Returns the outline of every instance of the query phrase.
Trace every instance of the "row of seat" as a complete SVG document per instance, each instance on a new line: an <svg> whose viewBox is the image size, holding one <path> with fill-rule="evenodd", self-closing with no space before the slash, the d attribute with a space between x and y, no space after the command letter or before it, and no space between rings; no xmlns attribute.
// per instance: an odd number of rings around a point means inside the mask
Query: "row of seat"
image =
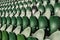
<svg viewBox="0 0 60 40"><path fill-rule="evenodd" d="M27 4L30 2L34 4L35 3L45 4L43 3L47 4L50 3L51 5L53 1L53 4L58 3L56 2L60 3L60 1L58 0L22 0L18 1L12 1L4 2L0 3L0 4L4 5L2 4L7 4L7 5L12 3L16 4L14 3L18 3L23 2L23 5L25 1Z"/></svg>
<svg viewBox="0 0 60 40"><path fill-rule="evenodd" d="M30 37L30 36L26 38L23 34L18 34L16 35L15 33L11 32L8 33L7 31L0 31L0 40L38 40L38 39L34 37Z"/></svg>
<svg viewBox="0 0 60 40"><path fill-rule="evenodd" d="M40 3L41 4L46 6L48 4L52 4L48 2L50 1L48 0L39 0L35 1L37 0L32 0L32 2L29 0L28 2L22 1L24 2L19 1L15 1L11 2L1 3L1 6L7 5L5 6L10 5L14 5L18 4L25 5L23 4L27 5L30 4L35 4L37 7ZM59 2L56 2L56 0L52 1L53 0L49 0L56 3L52 3L54 4ZM36 2L38 3L35 3ZM54 5L52 5L52 6L53 6Z"/></svg>
<svg viewBox="0 0 60 40"><path fill-rule="evenodd" d="M28 17L25 16L22 18L21 17L17 17L17 18L16 17L12 17L12 18L8 17L7 18L6 17L2 17L0 18L0 26L1 28L0 29L4 28L4 30L11 27L10 27L12 25L13 27L12 28L15 29L16 27L18 27L18 26L22 26L22 30L23 30L29 26L32 28L32 33L34 33L36 30L38 30L38 29L46 29L46 30L49 29L48 31L50 31L50 33L52 33L55 32L57 29L60 29L60 17L57 16L51 16L49 20L44 16L40 16L38 20L35 16L31 16L30 19ZM47 29L46 28L47 28Z"/></svg>

